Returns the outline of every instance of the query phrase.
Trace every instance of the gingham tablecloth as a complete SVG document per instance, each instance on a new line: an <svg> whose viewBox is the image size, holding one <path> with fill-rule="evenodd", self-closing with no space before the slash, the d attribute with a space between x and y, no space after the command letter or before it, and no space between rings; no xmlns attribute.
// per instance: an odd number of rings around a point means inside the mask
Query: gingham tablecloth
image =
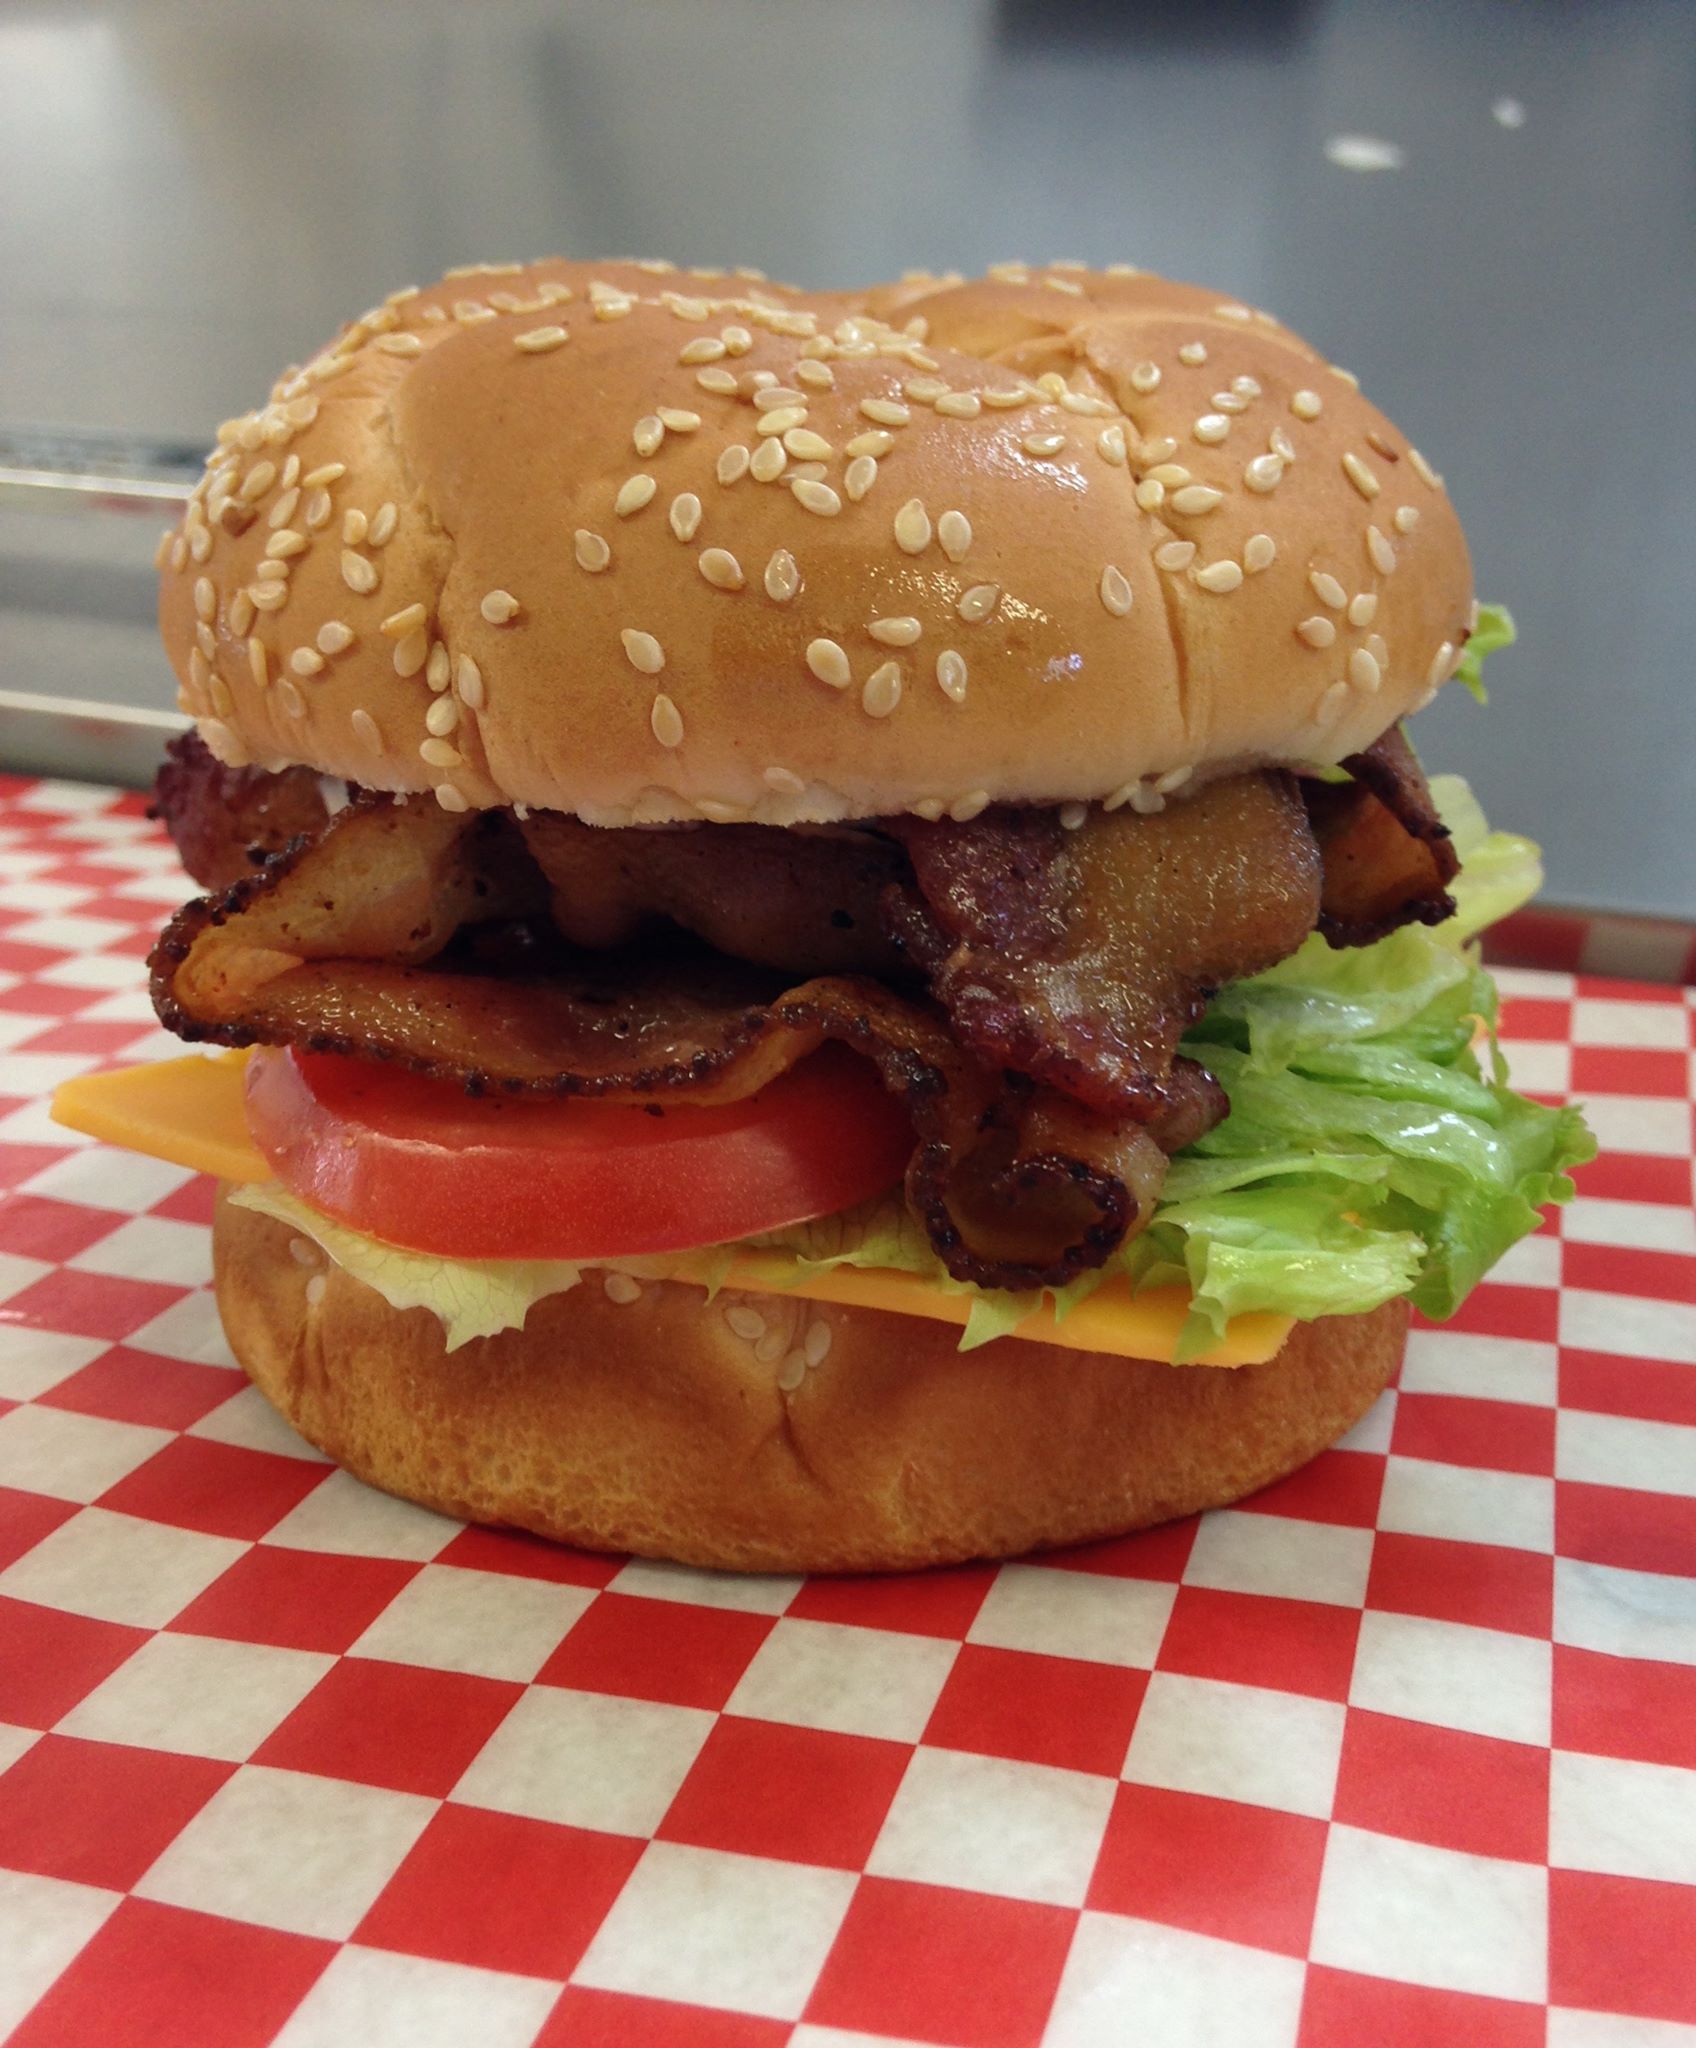
<svg viewBox="0 0 1696 2048"><path fill-rule="evenodd" d="M1451 1326L1415 1332L1401 1381L1341 1447L1241 1508L1062 1556L887 1582L726 1577L582 1554L459 1525L369 1491L317 1458L232 1369L205 1286L210 1184L175 1168L81 1141L47 1121L45 1093L90 1066L167 1052L140 988L142 955L184 880L138 800L87 787L0 782L0 1514L0 2032L20 2044L360 2044L740 2048L885 2042L1170 2048L1664 2048L1696 2041L1696 1238L1691 1207L1691 993L1550 974L1510 974L1506 1035L1521 1086L1584 1096L1606 1151L1553 1231L1517 1249Z"/></svg>

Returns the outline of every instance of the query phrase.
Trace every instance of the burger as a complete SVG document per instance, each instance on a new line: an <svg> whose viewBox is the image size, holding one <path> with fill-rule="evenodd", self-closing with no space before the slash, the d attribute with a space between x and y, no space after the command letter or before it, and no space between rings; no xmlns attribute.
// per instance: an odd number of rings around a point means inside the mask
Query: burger
<svg viewBox="0 0 1696 2048"><path fill-rule="evenodd" d="M219 433L204 476L160 551L162 632L192 725L158 779L161 814L204 894L170 920L150 961L157 1013L182 1039L226 1049L69 1090L66 1118L221 1175L212 1243L218 1304L235 1357L298 1431L364 1480L453 1515L710 1567L892 1569L1075 1543L1230 1501L1289 1472L1350 1429L1397 1370L1411 1307L1442 1317L1553 1199L1589 1141L1577 1116L1512 1094L1489 1038L1495 996L1469 942L1537 884L1536 849L1488 829L1462 783L1429 783L1400 723L1512 631L1474 603L1463 533L1437 472L1341 371L1262 311L1132 269L1049 265L824 294L658 263L479 265L389 296Z"/></svg>

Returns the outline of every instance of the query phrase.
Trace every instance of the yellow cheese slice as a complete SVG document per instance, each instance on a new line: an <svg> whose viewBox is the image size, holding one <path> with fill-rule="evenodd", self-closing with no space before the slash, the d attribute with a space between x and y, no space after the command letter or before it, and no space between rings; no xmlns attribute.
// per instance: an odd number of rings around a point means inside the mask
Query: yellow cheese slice
<svg viewBox="0 0 1696 2048"><path fill-rule="evenodd" d="M230 1181L257 1182L274 1177L248 1134L243 1102L244 1052L182 1058L70 1080L57 1090L51 1103L54 1120L102 1140ZM1012 1334L1069 1348L1170 1363L1190 1303L1182 1286L1154 1288L1132 1295L1125 1280L1115 1277L1059 1322L1045 1301ZM776 1293L965 1325L970 1297L941 1290L920 1274L844 1267L806 1274L787 1253L748 1251L737 1255L722 1284L742 1291ZM1264 1362L1277 1353L1294 1322L1289 1316L1260 1312L1233 1318L1223 1340L1193 1362L1223 1367ZM699 1253L677 1257L675 1277L690 1280L702 1268Z"/></svg>

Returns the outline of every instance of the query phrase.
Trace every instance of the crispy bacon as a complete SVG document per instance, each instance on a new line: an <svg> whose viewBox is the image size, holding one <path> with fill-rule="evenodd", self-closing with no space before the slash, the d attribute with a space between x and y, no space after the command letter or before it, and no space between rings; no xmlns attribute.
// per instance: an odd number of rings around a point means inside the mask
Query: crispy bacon
<svg viewBox="0 0 1696 2048"><path fill-rule="evenodd" d="M646 948L640 960L572 951L545 973L506 978L457 967L455 948L468 925L533 916L542 881L504 815L453 816L430 804L366 801L346 810L312 847L298 848L216 900L198 899L171 921L152 958L155 1006L179 1036L233 1043L290 1043L389 1060L480 1088L706 1102L750 1094L829 1037L866 1055L912 1115L917 1140L906 1191L952 1274L980 1285L1018 1289L1059 1284L1100 1263L1151 1213L1166 1161L1146 1129L1096 1116L1028 1079L984 1068L959 1046L938 1010L864 977L825 976L787 987L773 972L691 949Z"/></svg>
<svg viewBox="0 0 1696 2048"><path fill-rule="evenodd" d="M1269 772L1219 782L1155 815L1094 810L1076 832L1065 832L1051 810L996 810L967 825L889 821L912 859L918 889L885 899L892 928L927 975L963 1044L985 1062L1016 1069L1068 1094L1100 1114L1153 1122L1187 1104L1186 1123L1194 1120L1199 1084L1174 1075L1178 1042L1217 986L1267 967L1296 949L1313 927L1319 904L1319 860L1299 797L1289 777Z"/></svg>
<svg viewBox="0 0 1696 2048"><path fill-rule="evenodd" d="M1418 760L1400 728L1392 727L1364 752L1343 762L1355 780L1347 784L1306 783L1303 791L1325 870L1318 928L1335 947L1367 945L1407 922L1438 923L1454 913L1455 903L1445 888L1460 866Z"/></svg>
<svg viewBox="0 0 1696 2048"><path fill-rule="evenodd" d="M301 836L315 837L330 817L323 777L303 765L275 773L256 767L230 768L219 762L193 730L172 739L155 780L154 804L189 874L204 888L224 889L249 873L257 862Z"/></svg>

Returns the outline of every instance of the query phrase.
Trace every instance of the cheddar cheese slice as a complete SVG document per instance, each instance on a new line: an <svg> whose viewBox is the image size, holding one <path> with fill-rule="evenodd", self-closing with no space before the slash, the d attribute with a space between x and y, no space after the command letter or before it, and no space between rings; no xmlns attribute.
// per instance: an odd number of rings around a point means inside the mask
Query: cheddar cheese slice
<svg viewBox="0 0 1696 2048"><path fill-rule="evenodd" d="M233 1182L262 1182L274 1177L248 1133L243 1101L246 1052L171 1059L116 1072L78 1077L60 1086L52 1101L54 1119L96 1138ZM970 1304L967 1295L943 1291L920 1273L846 1267L807 1272L790 1253L749 1249L738 1254L720 1283L745 1292L776 1293L966 1325ZM1180 1286L1145 1289L1133 1296L1125 1280L1115 1277L1058 1322L1046 1300L1012 1333L1014 1337L1137 1359L1171 1362L1189 1307L1189 1292ZM1294 1321L1287 1316L1260 1311L1232 1319L1224 1339L1194 1361L1198 1365L1231 1366L1264 1362L1278 1353ZM680 1253L666 1264L673 1278L691 1280L708 1264L700 1253ZM645 1258L645 1271L662 1262Z"/></svg>

